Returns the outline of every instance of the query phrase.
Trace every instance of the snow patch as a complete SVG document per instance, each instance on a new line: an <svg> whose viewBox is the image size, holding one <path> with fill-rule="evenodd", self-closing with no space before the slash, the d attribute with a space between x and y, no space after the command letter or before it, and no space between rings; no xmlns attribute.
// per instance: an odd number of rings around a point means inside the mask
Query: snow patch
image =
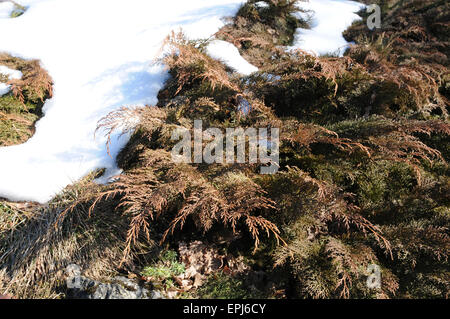
<svg viewBox="0 0 450 319"><path fill-rule="evenodd" d="M207 47L206 51L208 55L217 60L221 61L234 70L239 73L243 75L249 75L254 72L258 72L258 68L245 60L240 54L237 48L231 43L220 40L213 40Z"/></svg>
<svg viewBox="0 0 450 319"><path fill-rule="evenodd" d="M268 8L269 6L269 4L263 1L259 1L254 4L256 6L254 7L261 8Z"/></svg>
<svg viewBox="0 0 450 319"><path fill-rule="evenodd" d="M308 12L299 12L295 15L310 22L311 29L298 28L296 32L294 43L291 49L301 49L318 55L322 55L330 53L342 56L348 46L348 42L344 38L342 34L353 22L362 19L356 14L360 9L365 7L365 5L354 1L342 0L311 0L308 2L298 2L298 8Z"/></svg>
<svg viewBox="0 0 450 319"><path fill-rule="evenodd" d="M10 91L10 86L0 82L0 97L6 94Z"/></svg>
<svg viewBox="0 0 450 319"><path fill-rule="evenodd" d="M0 66L0 75L2 75L6 76L8 80L17 79L21 79L23 75L21 71L11 69L5 66L1 65ZM0 82L0 97L6 94L10 91L10 86L5 83Z"/></svg>
<svg viewBox="0 0 450 319"><path fill-rule="evenodd" d="M23 75L21 71L12 69L7 67L3 65L0 65L0 74L2 74L8 77L10 80L15 79L21 79Z"/></svg>
<svg viewBox="0 0 450 319"><path fill-rule="evenodd" d="M10 18L11 14L13 11L15 7L15 5L11 2L8 1L4 2L0 2L0 19L5 19Z"/></svg>

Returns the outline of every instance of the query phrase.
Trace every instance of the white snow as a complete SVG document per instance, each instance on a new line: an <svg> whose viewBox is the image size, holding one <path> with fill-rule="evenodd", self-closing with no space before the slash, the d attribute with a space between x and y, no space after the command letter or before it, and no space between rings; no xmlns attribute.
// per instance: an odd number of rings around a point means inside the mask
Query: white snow
<svg viewBox="0 0 450 319"><path fill-rule="evenodd" d="M10 87L4 83L1 83L0 81L0 97L6 94L10 91Z"/></svg>
<svg viewBox="0 0 450 319"><path fill-rule="evenodd" d="M0 65L0 75L4 75L9 79L7 80L17 79L21 79L23 75L21 71L11 69L3 65ZM10 86L5 83L0 82L0 96L4 95L10 91Z"/></svg>
<svg viewBox="0 0 450 319"><path fill-rule="evenodd" d="M254 66L245 60L240 54L237 48L232 44L228 42L220 40L213 40L207 47L207 54L213 58L219 60L223 62L228 66L237 72L243 75L249 75L254 72L258 72L258 67Z"/></svg>
<svg viewBox="0 0 450 319"><path fill-rule="evenodd" d="M17 19L0 19L0 50L25 58L41 59L43 67L47 69L55 82L53 99L47 101L43 109L45 116L37 123L35 135L26 144L0 148L0 196L13 200L24 200L45 203L65 187L97 168L107 168L110 176L116 169L115 156L127 141L129 137L114 138L111 150L112 158L107 155L104 137L98 133L94 141L94 132L99 118L124 105L137 106L156 104L157 94L167 77L167 71L161 66L151 64L159 51L164 38L173 30L182 29L191 38L208 38L223 26L222 17L234 15L244 0L170 0L160 1L138 0L18 0L20 4L28 6L28 10Z"/></svg>
<svg viewBox="0 0 450 319"><path fill-rule="evenodd" d="M23 75L19 70L15 70L7 67L3 65L0 65L0 74L6 75L10 80L15 79L21 79Z"/></svg>
<svg viewBox="0 0 450 319"><path fill-rule="evenodd" d="M268 8L269 6L269 4L263 1L259 1L254 4L256 6L254 7L261 8Z"/></svg>
<svg viewBox="0 0 450 319"><path fill-rule="evenodd" d="M13 3L8 1L4 2L0 2L0 19L3 19L10 18L10 16L15 7Z"/></svg>
<svg viewBox="0 0 450 319"><path fill-rule="evenodd" d="M298 16L302 18L311 18L311 29L298 28L296 33L293 48L298 48L318 55L322 55L330 53L338 53L341 57L348 46L347 42L342 35L342 34L353 22L362 19L356 14L360 9L365 7L365 5L354 1L342 0L309 0L309 2L299 2L298 7L304 10L308 10L307 14L299 11Z"/></svg>

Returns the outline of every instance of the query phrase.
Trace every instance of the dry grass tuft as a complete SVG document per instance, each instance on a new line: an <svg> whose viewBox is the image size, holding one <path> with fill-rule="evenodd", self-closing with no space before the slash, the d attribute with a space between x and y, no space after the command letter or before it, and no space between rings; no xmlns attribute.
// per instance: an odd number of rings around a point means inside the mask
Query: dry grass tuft
<svg viewBox="0 0 450 319"><path fill-rule="evenodd" d="M59 298L64 296L64 272L67 265L74 263L80 265L93 278L101 279L115 272L124 248L124 236L126 232L123 221L113 211L109 205L99 206L95 216L89 218L87 211L80 205L68 215L62 215L65 206L69 203L98 187L85 180L67 189L46 207L41 207L26 213L16 210L0 211L1 219L5 218L11 222L7 228L2 230L0 234L0 294L9 294L19 298Z"/></svg>

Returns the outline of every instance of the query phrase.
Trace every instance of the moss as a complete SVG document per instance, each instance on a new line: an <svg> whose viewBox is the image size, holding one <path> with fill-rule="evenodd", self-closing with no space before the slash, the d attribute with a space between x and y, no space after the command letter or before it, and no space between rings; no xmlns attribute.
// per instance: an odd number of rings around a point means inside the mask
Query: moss
<svg viewBox="0 0 450 319"><path fill-rule="evenodd" d="M12 80L13 92L0 96L0 147L14 145L23 143L29 139L34 133L34 126L36 122L42 115L42 108L45 100L51 96L51 88L49 76L45 71L41 69L37 61L27 61L4 54L0 54L0 64L19 70L23 73L23 80ZM5 77L0 79L4 82L8 79Z"/></svg>
<svg viewBox="0 0 450 319"><path fill-rule="evenodd" d="M10 16L11 18L15 18L19 17L24 14L26 10L25 9L21 9L24 7L20 7L16 6L14 10L12 11Z"/></svg>
<svg viewBox="0 0 450 319"><path fill-rule="evenodd" d="M2 120L0 123L0 146L6 146L20 144L29 139L34 134L34 124L39 118L39 114L38 105L28 102L24 104L17 98L10 94L0 97L0 117Z"/></svg>
<svg viewBox="0 0 450 319"><path fill-rule="evenodd" d="M195 294L197 298L204 299L258 299L262 297L260 292L253 290L249 290L245 285L243 281L237 278L234 278L222 272L218 272L209 276L205 284L198 289Z"/></svg>
<svg viewBox="0 0 450 319"><path fill-rule="evenodd" d="M295 5L297 1L282 0L280 1L264 1L268 6L256 6L257 0L251 0L243 5L231 23L223 28L217 33L217 37L224 40L232 42L238 47L242 55L250 62L258 67L263 65L271 56L272 49L277 45L287 45L292 44L296 29L300 27L307 28L309 23L299 19L292 14L299 10Z"/></svg>

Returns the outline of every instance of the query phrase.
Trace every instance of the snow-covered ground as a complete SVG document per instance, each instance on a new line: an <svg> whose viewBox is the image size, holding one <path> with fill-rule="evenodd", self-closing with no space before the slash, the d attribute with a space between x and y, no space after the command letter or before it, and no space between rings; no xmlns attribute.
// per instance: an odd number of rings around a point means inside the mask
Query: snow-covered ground
<svg viewBox="0 0 450 319"><path fill-rule="evenodd" d="M83 0L16 0L29 8L24 15L10 20L7 14L0 15L0 51L5 51L20 57L40 59L55 82L54 97L45 104L43 118L37 123L35 135L25 144L0 148L0 196L13 200L24 200L46 202L65 187L97 168L107 168L110 175L116 173L115 156L128 140L128 136L113 138L111 149L112 158L107 155L104 136L93 136L98 120L111 111L125 105L151 105L157 102L157 94L167 77L167 71L161 66L151 63L158 53L164 38L173 30L182 29L191 38L207 38L223 26L222 17L234 15L244 0ZM296 45L305 49L312 49L323 52L319 42L326 40L326 50L333 51L343 45L341 33L354 17L353 12L358 8L349 1L311 0L311 9L316 9L317 26L310 32L321 36L313 36L307 33L297 38ZM208 50L214 58L219 58L242 74L248 74L257 70L242 58L234 46L215 40ZM0 13L6 12L5 5L0 3ZM329 4L335 4L332 19Z"/></svg>
<svg viewBox="0 0 450 319"><path fill-rule="evenodd" d="M293 47L302 49L318 55L331 54L337 53L342 56L348 45L347 41L343 38L342 34L353 22L362 19L356 14L360 9L365 7L365 5L354 1L342 0L309 0L309 2L301 2L297 5L304 10L309 10L305 13L301 12L298 13L299 17L310 20L311 29L307 29L299 28L296 33Z"/></svg>
<svg viewBox="0 0 450 319"><path fill-rule="evenodd" d="M13 3L8 1L9 2L1 2L0 0L0 19L5 18L9 18L15 7Z"/></svg>

